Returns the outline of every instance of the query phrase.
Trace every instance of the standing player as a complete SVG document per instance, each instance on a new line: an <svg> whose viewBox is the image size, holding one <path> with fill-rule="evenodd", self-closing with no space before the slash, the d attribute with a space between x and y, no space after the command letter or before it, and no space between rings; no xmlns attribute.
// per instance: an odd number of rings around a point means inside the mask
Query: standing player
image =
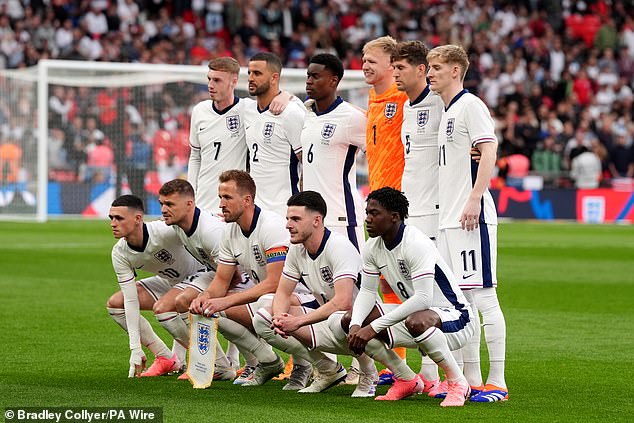
<svg viewBox="0 0 634 423"><path fill-rule="evenodd" d="M317 191L323 195L331 211L326 218L325 225L330 229L345 234L359 252L365 241L363 225L363 203L357 189L356 180L356 158L358 149L365 150L365 131L367 120L364 112L337 96L337 87L344 74L343 64L336 56L329 54L319 54L311 58L307 71L306 92L309 99L306 104L308 110L301 135L302 149L306 152L303 161L303 189ZM360 379L357 359L353 358L347 383L354 384Z"/></svg>
<svg viewBox="0 0 634 423"><path fill-rule="evenodd" d="M430 90L426 80L428 48L420 41L398 42L392 61L395 81L399 90L407 94L409 101L405 103L403 113L404 117L401 132L401 140L404 147L405 162L402 180L402 190L410 203L408 224L416 227L433 240L437 238L438 226L438 127L444 105L440 96ZM437 367L433 361L427 357L422 357L421 376L425 385L425 392L428 392L439 384Z"/></svg>
<svg viewBox="0 0 634 423"><path fill-rule="evenodd" d="M371 86L368 103L366 135L366 150L370 190L375 190L387 186L400 190L404 164L404 152L400 137L403 118L403 107L408 98L406 94L398 90L394 80L391 58L396 52L396 41L389 35L372 40L363 46L363 70L365 82ZM385 303L390 304L397 304L401 302L382 277L380 287ZM392 380L389 372L383 372L379 384L390 384ZM397 353L404 358L406 353L405 349L398 349Z"/></svg>
<svg viewBox="0 0 634 423"><path fill-rule="evenodd" d="M234 94L240 71L240 65L235 59L228 57L220 57L209 61L207 74L209 99L198 103L192 110L190 130L190 154L187 179L195 189L197 205L202 209L217 213L219 206L219 200L217 193L218 177L222 171L230 169L246 170L248 150L245 137L244 108L248 103L256 104L252 99L241 99ZM278 114L288 105L288 92L274 99L272 107L274 114Z"/></svg>
<svg viewBox="0 0 634 423"><path fill-rule="evenodd" d="M488 186L496 161L497 140L494 130L494 124L486 105L478 98L463 88L463 82L469 63L465 50L460 46L446 45L432 49L428 55L429 69L428 75L431 88L442 97L445 107L440 124L438 141L439 149L439 202L440 206L438 247L441 253L461 280L461 287L476 310L481 311L490 362L490 369L486 386L470 400L476 402L493 402L509 399L504 374L506 326L496 293L497 225L497 214ZM464 350L465 373L472 386L480 386L482 382L479 360L480 331ZM481 156L478 164L471 161L470 152L472 147L478 148Z"/></svg>
<svg viewBox="0 0 634 423"><path fill-rule="evenodd" d="M323 197L315 191L303 191L291 197L288 201L287 222L286 226L290 233L291 243L280 282L272 304L259 309L254 319L254 326L259 335L272 345L287 352L291 352L310 361L319 372L310 386L298 392L303 393L315 393L323 391L345 379L346 371L341 365L327 358L322 351L343 354L351 354L344 342L336 340L328 325L328 318L336 312L350 310L358 290L356 285L361 266L361 259L358 252L345 236L327 229L324 225L327 207ZM375 395L378 376L373 360L364 354L358 359L363 365L359 383L351 397L371 397ZM292 295L299 283L307 284L319 304L315 310L291 306Z"/></svg>
<svg viewBox="0 0 634 423"><path fill-rule="evenodd" d="M156 376L180 369L181 363L176 354L169 350L164 343L155 333L147 320L140 314L140 310L153 310L157 317L166 312L173 312L174 300L182 288L178 284L183 278L196 273L201 267L187 252L174 232L160 220L144 224L143 217L144 209L142 201L134 195L122 195L112 203L109 214L110 223L113 234L118 241L112 249L112 262L121 289L107 300L108 312L115 322L128 332L131 352L130 360L129 377L140 376ZM141 345L146 346L156 357L151 367L144 373L146 358ZM136 281L136 269L141 269L156 275ZM178 338L178 333L173 333L174 338Z"/></svg>
<svg viewBox="0 0 634 423"><path fill-rule="evenodd" d="M404 106L404 117L401 132L401 139L404 149L405 164L402 179L402 190L410 203L410 214L407 223L414 225L433 240L437 238L438 226L438 129L444 105L439 95L432 91L426 81L428 48L419 41L398 42L395 55L391 58L394 69L394 76L398 90L406 93L409 99Z"/></svg>
<svg viewBox="0 0 634 423"><path fill-rule="evenodd" d="M366 349L367 343L385 330L392 345L417 348L428 356L442 368L448 379L448 393L440 406L463 406L471 389L450 350L462 348L475 331L475 324L470 312L470 308L450 268L443 259L432 241L415 227L404 224L408 209L408 201L402 193L392 188L386 187L369 193L366 210L367 214L366 221L369 238L363 254L363 268L361 288L354 305L350 322L348 341L350 348L356 352ZM386 395L376 399L397 400L423 390L422 382L408 367L406 374L397 379ZM379 274L385 275L387 281L404 303L385 307L386 312L380 312L383 307L376 304Z"/></svg>
<svg viewBox="0 0 634 423"><path fill-rule="evenodd" d="M254 55L250 60L248 66L249 79L248 84L249 94L256 96L256 103L248 104L245 110L246 139L250 154L250 172L259 190L258 202L264 210L273 211L285 217L286 209L286 202L291 195L299 191L300 181L300 164L302 160L301 135L305 111L297 103L291 102L282 113L276 116L269 109L272 99L280 93L279 82L282 66L280 59L272 53L265 52Z"/></svg>
<svg viewBox="0 0 634 423"><path fill-rule="evenodd" d="M234 95L234 90L237 84L240 68L239 64L235 59L227 57L221 57L211 60L208 65L207 84L210 99L197 104L192 110L190 132L190 154L187 178L195 189L197 205L202 209L214 212L218 210L219 200L217 194L218 175L225 169L238 169L245 170L247 162L247 150L245 138L244 125L241 115L240 99Z"/></svg>
<svg viewBox="0 0 634 423"><path fill-rule="evenodd" d="M408 98L406 94L398 90L394 80L391 58L396 51L396 42L391 36L384 36L366 43L363 49L363 70L365 82L373 87L370 89L367 115L366 138L366 151L368 163L370 190L375 190L386 185L400 190L404 164L403 146L400 137L403 118L403 107Z"/></svg>
<svg viewBox="0 0 634 423"><path fill-rule="evenodd" d="M226 339L234 343L242 350L250 351L259 362L253 373L251 378L241 376L234 383L250 386L261 385L284 370L284 363L271 347L255 335L252 324L252 319L257 308L254 303L263 295L275 292L280 278L289 243L288 234L284 228L284 219L275 213L260 209L254 202L256 186L249 174L238 170L232 170L221 173L219 188L220 204L225 220L228 224L222 239L216 275L207 289L190 304L190 312L208 315L220 312L219 329ZM239 264L252 278L256 285L239 293L227 295L234 272ZM300 295L301 301L295 300L295 305L315 299L310 295Z"/></svg>
<svg viewBox="0 0 634 423"><path fill-rule="evenodd" d="M308 112L305 118L301 136L302 149L305 153L303 157L303 189L320 192L329 206L330 213L325 218L325 226L346 235L357 250L365 241L363 225L363 203L357 189L356 180L356 161L357 151L365 149L365 136L366 118L364 112L337 96L337 87L344 74L343 63L333 54L318 54L311 58L307 70L306 93L310 100L306 102Z"/></svg>
<svg viewBox="0 0 634 423"><path fill-rule="evenodd" d="M185 283L186 287L175 299L176 311L167 313L157 316L164 326L169 325L172 329L169 333L177 333L179 338L175 338L185 349L189 347L190 337L188 320L179 318L178 314L187 317L189 306L192 300L207 288L214 276L219 254L220 244L226 224L208 211L201 210L196 206L193 187L187 181L180 179L175 179L164 184L159 190L159 200L164 221L167 225L172 227L185 248L201 265L206 267L207 271L198 275ZM216 343L216 362L214 380L229 380L235 378L236 373L218 343ZM186 379L186 373L180 377Z"/></svg>

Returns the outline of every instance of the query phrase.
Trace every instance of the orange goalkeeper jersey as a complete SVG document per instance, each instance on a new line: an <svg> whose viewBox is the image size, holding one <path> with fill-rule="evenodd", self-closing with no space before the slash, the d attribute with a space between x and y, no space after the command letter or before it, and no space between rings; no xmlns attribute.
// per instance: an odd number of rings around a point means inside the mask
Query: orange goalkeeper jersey
<svg viewBox="0 0 634 423"><path fill-rule="evenodd" d="M401 129L403 118L403 105L408 98L405 92L398 91L395 82L383 95L376 95L374 88L370 90L367 115L366 144L366 152L368 163L369 183L371 191L386 186L400 190L404 164L404 153L401 138Z"/></svg>

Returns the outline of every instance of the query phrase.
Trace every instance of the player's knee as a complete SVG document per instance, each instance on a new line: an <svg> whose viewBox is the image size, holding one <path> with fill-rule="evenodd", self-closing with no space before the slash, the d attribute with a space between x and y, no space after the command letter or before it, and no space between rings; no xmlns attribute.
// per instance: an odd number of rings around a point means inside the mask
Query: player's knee
<svg viewBox="0 0 634 423"><path fill-rule="evenodd" d="M270 331L272 317L271 319L270 311L266 308L259 308L253 317L252 320L253 327L257 334L262 337L266 339L266 336Z"/></svg>
<svg viewBox="0 0 634 423"><path fill-rule="evenodd" d="M416 337L422 335L425 331L431 327L436 326L438 322L438 317L434 317L435 313L418 312L411 315L406 318L404 323L406 328L412 337Z"/></svg>
<svg viewBox="0 0 634 423"><path fill-rule="evenodd" d="M184 313L188 311L191 300L185 293L181 293L175 297L175 304L176 310L180 313Z"/></svg>
<svg viewBox="0 0 634 423"><path fill-rule="evenodd" d="M152 308L154 314L156 315L168 312L176 311L175 310L174 304L167 301L157 300L159 301L155 302Z"/></svg>
<svg viewBox="0 0 634 423"><path fill-rule="evenodd" d="M483 317L494 314L502 312L501 309L495 288L482 288L474 291L474 301L476 306L478 310L482 313Z"/></svg>
<svg viewBox="0 0 634 423"><path fill-rule="evenodd" d="M345 313L346 312L336 312L331 314L327 320L328 326L331 332L334 334L335 338L340 339L340 340L345 339L347 333L344 330L342 326L342 319Z"/></svg>
<svg viewBox="0 0 634 423"><path fill-rule="evenodd" d="M111 308L123 308L123 298L121 292L119 291L111 296L107 301L106 303L106 307Z"/></svg>
<svg viewBox="0 0 634 423"><path fill-rule="evenodd" d="M273 306L272 305L275 294L265 294L260 297L256 303L256 310L258 310L262 308L269 309Z"/></svg>

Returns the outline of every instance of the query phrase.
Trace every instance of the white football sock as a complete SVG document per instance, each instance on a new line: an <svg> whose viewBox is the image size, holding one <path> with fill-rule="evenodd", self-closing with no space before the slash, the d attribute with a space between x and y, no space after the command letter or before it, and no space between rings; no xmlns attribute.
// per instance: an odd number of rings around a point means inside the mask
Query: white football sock
<svg viewBox="0 0 634 423"><path fill-rule="evenodd" d="M183 313L179 313L179 316L188 329L188 331L190 327L189 314L190 313L187 312Z"/></svg>
<svg viewBox="0 0 634 423"><path fill-rule="evenodd" d="M161 313L155 315L159 322L175 340L184 346L188 346L190 337L189 329L184 323L177 312L174 311Z"/></svg>
<svg viewBox="0 0 634 423"><path fill-rule="evenodd" d="M421 366L420 373L425 380L430 381L434 381L439 379L438 368L436 364L432 359L425 355L421 357Z"/></svg>
<svg viewBox="0 0 634 423"><path fill-rule="evenodd" d="M216 355L215 364L216 366L228 368L232 366L230 362L226 356L218 340L216 340Z"/></svg>
<svg viewBox="0 0 634 423"><path fill-rule="evenodd" d="M147 320L142 316L140 316L139 324L141 344L145 346L156 356L161 356L166 358L170 358L174 355L164 342L156 334ZM114 308L107 307L108 311L113 320L123 328L127 333L127 327L125 319L125 313L124 309Z"/></svg>
<svg viewBox="0 0 634 423"><path fill-rule="evenodd" d="M357 360L357 367L361 373L368 374L378 374L377 369L374 360L366 354L363 354L357 358L358 357L353 357L353 361L352 365L354 365L354 361Z"/></svg>
<svg viewBox="0 0 634 423"><path fill-rule="evenodd" d="M464 375L471 386L478 387L483 384L481 368L480 355L481 331L479 313L475 303L474 295L475 289L462 291L471 305L472 318L474 319L474 324L476 329L474 335L468 340L466 345L461 350L464 361Z"/></svg>
<svg viewBox="0 0 634 423"><path fill-rule="evenodd" d="M454 357L451 353L444 333L439 329L435 327L431 327L422 334L413 339L420 347L445 373L448 381L452 382L465 379Z"/></svg>
<svg viewBox="0 0 634 423"><path fill-rule="evenodd" d="M278 356L273 350L271 346L262 341L245 327L239 323L225 317L221 316L218 318L219 330L227 340L252 353L260 363L269 363L277 360Z"/></svg>
<svg viewBox="0 0 634 423"><path fill-rule="evenodd" d="M283 351L293 355L293 365L310 365L312 362L318 370L322 372L331 372L337 367L337 363L326 357L322 352L315 350L310 351L305 345L295 338L291 336L287 338L277 335L271 327L272 318L268 310L261 308L257 312L253 318L253 325L258 335L262 338L269 344Z"/></svg>
<svg viewBox="0 0 634 423"><path fill-rule="evenodd" d="M240 350L240 346L237 346L241 353L245 359L245 365L248 366L253 367L257 366L258 362L257 356L253 355L250 351L244 350Z"/></svg>
<svg viewBox="0 0 634 423"><path fill-rule="evenodd" d="M367 343L365 350L366 354L381 363L392 371L395 377L404 380L413 380L417 375L411 370L403 359L391 349L388 349L384 343L378 339L374 338Z"/></svg>
<svg viewBox="0 0 634 423"><path fill-rule="evenodd" d="M181 363L182 364L186 364L187 362L186 356L187 350L183 345L181 345L179 341L174 340L173 343L171 352L176 355Z"/></svg>
<svg viewBox="0 0 634 423"><path fill-rule="evenodd" d="M487 379L487 384L492 384L499 387L506 388L505 375L504 376L505 364L505 356L506 328L505 319L498 300L495 288L481 288L479 289L474 289L474 297L477 308L481 311L485 338L490 360L490 367Z"/></svg>
<svg viewBox="0 0 634 423"><path fill-rule="evenodd" d="M238 368L240 367L240 364L239 351L236 345L231 342L227 342L226 356L229 361L233 367Z"/></svg>

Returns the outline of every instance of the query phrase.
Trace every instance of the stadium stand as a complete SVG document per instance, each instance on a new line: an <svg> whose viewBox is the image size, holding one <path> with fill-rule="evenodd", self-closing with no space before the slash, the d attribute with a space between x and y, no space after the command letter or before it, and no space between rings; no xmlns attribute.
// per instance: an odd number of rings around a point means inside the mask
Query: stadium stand
<svg viewBox="0 0 634 423"><path fill-rule="evenodd" d="M464 85L485 100L495 117L500 143L500 158L520 154L532 160L530 174L544 174L547 186L573 186L568 176L571 145L576 144L576 132L587 150L608 152L601 159L604 166L602 186L609 186L614 173L608 164L634 161L633 147L634 9L630 0L612 1L595 0L554 2L541 0L523 2L463 0L459 1L269 0L202 1L134 0L5 1L0 4L0 68L10 69L34 66L41 58L152 63L201 64L214 57L232 55L244 66L251 55L264 49L278 53L286 67L303 68L313 54L326 51L340 56L349 70L361 68L360 47L368 40L387 33L401 40L421 39L430 47L446 43L462 44L468 50L472 64ZM117 95L126 96L125 90L113 96L106 92L84 97L79 89L58 87L50 93L51 128L64 131L51 133L54 166L52 176L86 178L86 162L100 135L104 135L103 146L112 148L116 159L131 147L109 146L109 131L117 122ZM185 162L188 118L181 104L164 103L164 107L149 111L161 130L147 137L153 144L153 169L169 158L173 164ZM20 97L0 100L0 135L7 141L19 142L29 128L19 127L9 110L19 110ZM94 117L94 128L86 128ZM543 162L547 150L548 165Z"/></svg>

